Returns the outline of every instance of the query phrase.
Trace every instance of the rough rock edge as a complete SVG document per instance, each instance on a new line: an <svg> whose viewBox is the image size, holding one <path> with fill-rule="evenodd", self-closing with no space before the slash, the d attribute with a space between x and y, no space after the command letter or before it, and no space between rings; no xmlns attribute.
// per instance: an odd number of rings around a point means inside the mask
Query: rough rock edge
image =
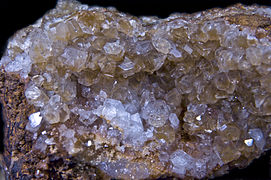
<svg viewBox="0 0 271 180"><path fill-rule="evenodd" d="M2 164L2 169L5 171L6 179L34 179L36 171L42 167L45 175L42 179L102 179L110 179L100 171L98 168L90 166L89 164L82 164L72 157L68 156L67 152L61 152L57 154L46 155L42 155L39 153L32 150L33 141L31 141L32 137L30 135L25 129L28 117L32 113L36 111L33 106L28 104L24 95L25 85L27 82L22 80L18 75L8 74L2 69L0 71L0 100L3 107L3 114L5 126L4 133L5 134L4 141L4 152L2 157L0 157L0 164ZM259 34L256 36L271 38L271 20L270 15L262 14L264 15L258 15L238 14L231 15L222 17L231 23L257 29ZM215 14L221 11L228 10L232 8L243 10L245 6L238 4L225 9L216 8L202 12ZM175 179L174 177L170 177L164 175L160 178ZM266 7L254 5L253 7L262 8ZM215 171L212 177L219 175Z"/></svg>
<svg viewBox="0 0 271 180"><path fill-rule="evenodd" d="M67 153L50 155L46 156L37 152L31 150L33 145L32 143L30 134L24 130L27 122L28 116L35 111L34 107L28 104L24 95L24 89L26 82L24 82L17 76L13 75L9 75L2 70L0 71L0 97L4 110L3 114L4 116L5 128L4 135L5 133L4 145L5 147L2 161L7 179L32 179L37 170L42 166L45 174L45 179L51 178L56 179L62 179L60 178L69 179L69 178L76 179L83 179L90 177L93 179L100 179L101 175L96 168L86 164L80 166L74 161L72 157L68 157Z"/></svg>

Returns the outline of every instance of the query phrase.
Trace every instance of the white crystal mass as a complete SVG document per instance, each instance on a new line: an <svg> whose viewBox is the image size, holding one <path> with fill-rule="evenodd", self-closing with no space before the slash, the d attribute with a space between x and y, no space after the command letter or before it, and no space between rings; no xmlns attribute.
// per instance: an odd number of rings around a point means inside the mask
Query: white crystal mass
<svg viewBox="0 0 271 180"><path fill-rule="evenodd" d="M40 112L36 112L32 114L31 114L28 119L29 119L30 125L32 128L35 128L39 126L42 120L42 117L40 116Z"/></svg>

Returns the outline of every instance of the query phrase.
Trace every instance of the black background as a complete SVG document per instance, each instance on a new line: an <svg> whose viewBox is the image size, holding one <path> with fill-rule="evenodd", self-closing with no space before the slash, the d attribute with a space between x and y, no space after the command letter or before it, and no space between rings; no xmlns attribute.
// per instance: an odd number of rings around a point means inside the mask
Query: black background
<svg viewBox="0 0 271 180"><path fill-rule="evenodd" d="M90 5L96 5L106 7L111 6L115 7L120 11L128 13L132 15L139 16L147 15L148 16L157 16L161 18L164 18L175 12L183 12L190 13L216 7L226 7L238 3L242 3L248 5L256 4L268 6L271 6L271 0L253 0L249 1L235 0L203 0L199 1L193 0L180 0L176 1L168 0L160 0L162 1L154 0L103 0L80 0L80 2ZM8 38L14 34L18 30L31 24L32 24L50 9L54 8L56 4L56 0L20 0L16 1L12 0L0 0L0 57L1 57L6 47ZM249 167L241 170L234 169L231 173L215 179L218 180L260 180L271 179L271 164L270 158L271 152L269 151L259 159L254 161ZM0 133L3 137L3 122L0 120ZM0 152L3 152L3 138L0 138ZM0 115L3 108L0 105Z"/></svg>

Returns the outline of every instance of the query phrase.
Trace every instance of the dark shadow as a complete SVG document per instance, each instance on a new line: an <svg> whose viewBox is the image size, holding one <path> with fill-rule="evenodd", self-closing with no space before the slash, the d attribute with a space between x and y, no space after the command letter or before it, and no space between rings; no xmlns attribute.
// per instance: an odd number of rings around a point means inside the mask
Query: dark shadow
<svg viewBox="0 0 271 180"><path fill-rule="evenodd" d="M1 103L0 105L0 154L2 154L4 150L4 125L3 112L3 108Z"/></svg>
<svg viewBox="0 0 271 180"><path fill-rule="evenodd" d="M0 58L2 55L6 47L8 38L12 36L16 31L28 26L28 25L32 24L45 14L47 11L55 7L56 3L56 0L35 1L33 0L1 0L0 3L0 24L1 22L0 28L1 26L0 35Z"/></svg>
<svg viewBox="0 0 271 180"><path fill-rule="evenodd" d="M237 169L237 168L230 171L230 173L225 175L221 177L216 178L213 180L270 180L271 178L271 169L270 162L271 150L269 150L262 156L258 159L254 160L249 166L244 169Z"/></svg>
<svg viewBox="0 0 271 180"><path fill-rule="evenodd" d="M221 0L188 0L184 1L180 0L141 0L133 0L135 1L123 0L78 0L82 3L90 5L95 5L105 7L110 7L108 6L116 7L120 11L128 13L137 16L157 16L161 18L166 18L171 14L176 12L183 13L191 13L201 11L212 8L217 7L224 8L237 3L241 3L249 5L256 3L260 5L271 5L271 1L265 0Z"/></svg>

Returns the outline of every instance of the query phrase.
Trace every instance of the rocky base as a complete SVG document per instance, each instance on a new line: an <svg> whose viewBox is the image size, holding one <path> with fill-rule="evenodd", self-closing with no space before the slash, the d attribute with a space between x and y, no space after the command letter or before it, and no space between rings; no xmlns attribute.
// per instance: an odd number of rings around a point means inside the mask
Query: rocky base
<svg viewBox="0 0 271 180"><path fill-rule="evenodd" d="M35 111L34 110L33 106L28 104L24 95L25 83L17 76L8 75L1 70L0 79L1 102L4 108L5 134L5 150L1 161L4 168L7 179L34 179L32 178L40 179L39 174L43 174L41 179L89 179L87 178L96 179L100 179L105 176L96 168L89 164L85 164L68 155L66 151L61 151L56 154L42 154L37 151L32 151L33 142L32 139L32 134L25 130L25 127L28 121L28 116Z"/></svg>

